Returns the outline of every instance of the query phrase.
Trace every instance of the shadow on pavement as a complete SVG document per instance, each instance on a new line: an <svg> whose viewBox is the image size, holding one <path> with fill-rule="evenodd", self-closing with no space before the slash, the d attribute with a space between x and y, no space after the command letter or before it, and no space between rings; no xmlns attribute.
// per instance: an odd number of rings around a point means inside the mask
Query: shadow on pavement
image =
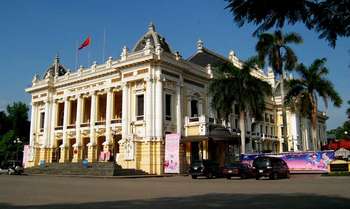
<svg viewBox="0 0 350 209"><path fill-rule="evenodd" d="M349 208L350 204L350 199L337 197L303 194L227 194L210 194L186 197L166 198L149 199L141 200L113 201L105 202L98 202L70 204L71 203L63 204L33 205L27 206L17 206L0 203L0 208L3 209L59 209L117 209L124 208L139 209L143 208L158 209L172 209L177 208L186 209L199 208L203 209L210 208L217 208L224 209L228 208L235 209L241 208L262 209L302 209L300 208L307 209L327 209L331 208L338 209Z"/></svg>

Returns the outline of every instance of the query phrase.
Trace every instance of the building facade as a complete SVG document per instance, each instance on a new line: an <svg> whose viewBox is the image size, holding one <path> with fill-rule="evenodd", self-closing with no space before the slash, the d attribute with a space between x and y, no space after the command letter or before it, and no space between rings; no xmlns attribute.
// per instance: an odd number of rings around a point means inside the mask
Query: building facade
<svg viewBox="0 0 350 209"><path fill-rule="evenodd" d="M119 59L109 58L105 63L99 64L95 63L87 68L81 67L72 73L61 64L58 56L40 79L36 74L32 81L32 86L25 90L32 95L29 166L34 166L44 159L46 163L59 162L79 162L85 159L91 162L111 160L111 154L116 153L115 158L117 163L124 168L136 168L152 174L163 174L164 148L164 136L169 133L176 133L180 135L180 170L185 171L192 160L201 159L215 159L222 163L237 158L240 146L237 110L232 114L227 125L218 124L214 112L210 107L210 96L208 92L209 81L213 77L212 66L218 62L229 61L238 66L243 64L232 51L227 58L204 47L200 40L197 44L197 52L188 59L183 59L178 52L173 52L170 46L151 24L146 32L130 51L124 46ZM251 116L247 121L247 151L252 152L282 152L280 104L277 97L267 98L264 121L255 121ZM310 144L309 121L290 111L288 119L289 142L294 151L311 149ZM251 71L253 75L268 82L275 88L278 84L272 72L265 73L259 69ZM323 123L319 123L319 135L325 138L325 116Z"/></svg>

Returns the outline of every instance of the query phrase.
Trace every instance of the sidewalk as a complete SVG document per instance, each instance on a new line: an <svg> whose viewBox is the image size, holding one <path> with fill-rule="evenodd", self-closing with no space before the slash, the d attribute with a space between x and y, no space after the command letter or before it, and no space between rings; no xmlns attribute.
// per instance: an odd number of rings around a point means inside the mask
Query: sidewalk
<svg viewBox="0 0 350 209"><path fill-rule="evenodd" d="M64 175L46 174L23 174L26 176L46 176L63 177L70 177L87 178L94 178L111 179L121 179L126 178L124 179L131 178L154 178L169 177L176 176L174 175L169 174L157 175L135 175L117 176L103 176L85 175Z"/></svg>

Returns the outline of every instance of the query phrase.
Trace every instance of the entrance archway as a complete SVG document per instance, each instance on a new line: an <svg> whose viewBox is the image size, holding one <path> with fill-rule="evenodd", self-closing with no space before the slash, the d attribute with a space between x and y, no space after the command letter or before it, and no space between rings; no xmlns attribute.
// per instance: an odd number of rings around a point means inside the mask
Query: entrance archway
<svg viewBox="0 0 350 209"><path fill-rule="evenodd" d="M62 144L62 139L58 139L60 140L56 140L55 148L53 149L52 154L52 162L59 162L60 157L61 153L61 149L60 147Z"/></svg>
<svg viewBox="0 0 350 209"><path fill-rule="evenodd" d="M101 153L103 150L103 143L105 140L105 136L99 136L97 139L97 148L96 146L97 152L97 159L99 162Z"/></svg>
<svg viewBox="0 0 350 209"><path fill-rule="evenodd" d="M68 154L69 152L69 159L68 157L70 163L71 161L72 163L74 153L73 152L73 146L76 142L76 139L75 138L71 138L70 140L69 138L68 150L69 150Z"/></svg>
<svg viewBox="0 0 350 209"><path fill-rule="evenodd" d="M82 148L81 146L82 150L82 159L84 160L88 159L88 149L87 145L90 141L90 138L86 137L84 138L82 138Z"/></svg>

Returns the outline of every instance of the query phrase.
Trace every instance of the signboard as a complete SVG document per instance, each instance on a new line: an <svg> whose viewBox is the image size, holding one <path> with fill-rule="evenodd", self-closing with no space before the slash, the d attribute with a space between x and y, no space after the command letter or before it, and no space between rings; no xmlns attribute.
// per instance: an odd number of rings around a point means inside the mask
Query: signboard
<svg viewBox="0 0 350 209"><path fill-rule="evenodd" d="M180 162L179 161L179 149L180 135L178 134L166 134L165 139L165 153L164 172L167 173L179 173Z"/></svg>
<svg viewBox="0 0 350 209"><path fill-rule="evenodd" d="M27 164L30 159L30 149L29 145L24 145L23 152L23 159L22 164L24 167L25 169L27 166Z"/></svg>
<svg viewBox="0 0 350 209"><path fill-rule="evenodd" d="M251 154L241 155L241 161L244 163L252 164L254 159L259 156L267 156L278 157L284 160L287 164L291 172L313 172L318 173L322 172L327 172L327 168L331 161L335 159L334 151L317 151L315 152L292 152L276 154Z"/></svg>

